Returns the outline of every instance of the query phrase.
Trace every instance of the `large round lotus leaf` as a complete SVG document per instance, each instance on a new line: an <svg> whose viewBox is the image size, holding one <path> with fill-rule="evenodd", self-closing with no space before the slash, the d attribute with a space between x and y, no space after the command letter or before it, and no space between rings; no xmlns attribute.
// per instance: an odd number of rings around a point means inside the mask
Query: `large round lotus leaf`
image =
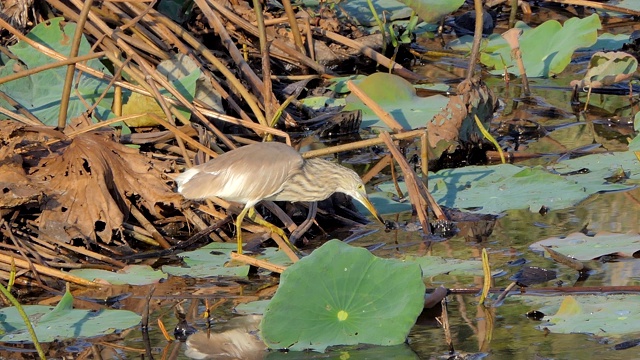
<svg viewBox="0 0 640 360"><path fill-rule="evenodd" d="M412 129L422 127L446 107L449 102L449 98L441 95L436 95L428 97L420 97L416 95L416 90L411 83L397 75L385 73L374 73L361 80L354 81L361 90L388 113L405 129ZM362 128L371 127L386 127L385 123L353 93L345 97L346 105L342 110L343 112L357 110L362 110Z"/></svg>
<svg viewBox="0 0 640 360"><path fill-rule="evenodd" d="M56 125L60 111L62 89L64 85L67 67L62 66L33 74L29 76L14 80L0 85L0 91L10 95L18 103L46 125ZM87 111L87 101L91 106L100 99L98 110L101 114L111 107L113 96L113 89L109 89L107 80L98 79L86 73L76 70L74 77L74 89L69 98L67 119L76 118ZM62 54L69 54L76 27L75 23L65 21L61 16L40 23L31 30L27 37L33 41ZM58 61L45 56L33 46L23 40L8 48L17 59L9 61L0 68L0 77L11 75L18 71L33 69L39 66L53 63ZM86 61L86 65L103 73L108 73L106 66L97 59ZM91 52L91 45L83 35L80 42L78 55L84 55ZM13 107L1 99L0 106L11 108ZM99 98L107 91L107 96L103 99Z"/></svg>
<svg viewBox="0 0 640 360"><path fill-rule="evenodd" d="M298 350L310 349L322 352L328 346L364 343L380 345L402 344L423 307L425 287L422 280L420 267L416 264L374 257L367 249L352 247L337 240L331 240L308 256L290 267L282 274L280 286L265 312L261 327L263 340L271 348Z"/></svg>

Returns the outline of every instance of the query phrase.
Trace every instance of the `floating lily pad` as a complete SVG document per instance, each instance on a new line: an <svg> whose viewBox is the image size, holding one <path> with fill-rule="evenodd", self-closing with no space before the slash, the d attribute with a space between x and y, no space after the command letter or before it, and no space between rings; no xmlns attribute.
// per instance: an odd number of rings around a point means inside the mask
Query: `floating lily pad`
<svg viewBox="0 0 640 360"><path fill-rule="evenodd" d="M554 251L581 261L591 260L606 255L613 254L626 257L632 257L634 253L640 251L640 234L634 233L623 234L611 233L599 233L594 236L588 236L582 233L576 233L563 237L554 237L539 241L529 246L531 250L544 251L543 246L552 247Z"/></svg>
<svg viewBox="0 0 640 360"><path fill-rule="evenodd" d="M634 0L620 0L615 3L615 6L628 9L628 10L639 11L640 11L640 4L638 1ZM627 16L627 15L611 11L606 12L615 15L620 15Z"/></svg>
<svg viewBox="0 0 640 360"><path fill-rule="evenodd" d="M402 344L423 307L425 286L422 280L420 268L417 264L405 263L397 260L376 258L366 249L353 247L336 240L331 240L286 270L282 275L279 288L267 308L261 326L261 334L265 342L270 348L296 350L312 349L319 352L332 345L349 345L361 343L384 345Z"/></svg>
<svg viewBox="0 0 640 360"><path fill-rule="evenodd" d="M429 174L429 189L439 205L477 213L497 214L510 209L528 209L537 212L543 205L556 210L572 206L585 199L590 195L600 192L625 190L633 188L635 183L640 180L640 164L633 151L617 153L595 154L564 161L553 166L553 172L541 167L530 168L507 164L488 166L470 166L462 168L442 170L434 174ZM389 202L394 202L392 195L395 191L395 186L391 181L377 185L382 194L372 193L373 198L379 197ZM605 180L623 169L627 178L620 183L613 183ZM580 169L587 169L586 172L563 176L559 174L572 172ZM406 192L406 185L400 181L400 189Z"/></svg>
<svg viewBox="0 0 640 360"><path fill-rule="evenodd" d="M544 317L544 321L550 322L538 327L547 329L553 333L583 333L608 336L628 334L640 331L640 312L636 311L640 303L640 295L590 295L588 296L568 296L564 298L556 314Z"/></svg>
<svg viewBox="0 0 640 360"><path fill-rule="evenodd" d="M0 90L9 95L22 106L46 125L57 125L60 108L62 89L64 85L67 67L63 66L41 72L0 85ZM64 55L68 55L76 27L76 23L64 22L64 18L53 18L35 26L27 36L32 40ZM73 89L70 96L67 119L74 118L87 111L86 102L91 106L107 89L108 81L102 80L76 70ZM15 72L30 69L58 61L46 56L31 46L22 41L8 48L21 61L11 60L0 68L0 77L11 75ZM110 90L101 102L97 112L106 111L110 108L113 96ZM86 65L103 73L108 73L107 68L97 59L86 61ZM84 36L82 36L78 55L84 55L90 52L91 46ZM0 99L1 106L11 109L11 105Z"/></svg>
<svg viewBox="0 0 640 360"><path fill-rule="evenodd" d="M324 96L316 96L314 97L308 97L301 100L301 103L305 106L317 111L323 111L331 109L339 109L345 105L345 99L338 99L330 97Z"/></svg>
<svg viewBox="0 0 640 360"><path fill-rule="evenodd" d="M630 141L629 146L629 150L634 153L640 151L640 136L637 135ZM634 117L634 130L636 131L640 131L640 112L637 112Z"/></svg>
<svg viewBox="0 0 640 360"><path fill-rule="evenodd" d="M360 89L392 116L405 129L411 129L425 127L427 123L449 103L449 97L438 95L423 98L416 95L416 91L412 84L406 80L396 75L385 73L375 73L359 81L354 81ZM342 111L362 110L362 127L386 127L379 117L360 100L355 95L351 94L346 99L346 105Z"/></svg>
<svg viewBox="0 0 640 360"><path fill-rule="evenodd" d="M553 171L563 174L570 173L583 169L589 170L565 177L575 181L585 187L586 193L594 193L600 191L612 191L629 189L630 185L637 184L640 179L640 162L636 156L631 150L622 152L595 154L579 157L578 158L565 160L552 166ZM608 182L605 180L622 169L627 175L626 181L622 184Z"/></svg>
<svg viewBox="0 0 640 360"><path fill-rule="evenodd" d="M271 300L258 300L251 302L240 304L234 308L234 312L238 314L244 315L255 314L260 315L264 314L265 309Z"/></svg>
<svg viewBox="0 0 640 360"><path fill-rule="evenodd" d="M460 169L441 171L430 177L429 184L433 195L440 205L475 212L489 214L498 214L508 209L517 209L528 208L532 211L538 211L543 205L552 209L565 208L573 205L587 197L583 186L565 177L550 173L539 167L527 168L506 164L494 166L482 167L467 167Z"/></svg>
<svg viewBox="0 0 640 360"><path fill-rule="evenodd" d="M589 63L587 71L582 80L575 80L571 82L571 86L599 88L600 87L610 85L627 80L635 74L638 66L638 62L636 58L629 53L619 52L598 52L592 55Z"/></svg>
<svg viewBox="0 0 640 360"><path fill-rule="evenodd" d="M76 309L72 308L73 298L70 292L66 292L56 307L37 305L29 305L23 306L34 328L39 342L48 342L71 339L85 338L109 334L138 325L141 319L139 315L131 311L106 309L97 311ZM32 340L21 317L14 306L0 309L0 342L31 342Z"/></svg>
<svg viewBox="0 0 640 360"><path fill-rule="evenodd" d="M291 260L284 251L282 251L275 247L269 247L263 250L262 254L256 256L257 259L267 261L273 264L284 266L289 266L293 264Z"/></svg>
<svg viewBox="0 0 640 360"><path fill-rule="evenodd" d="M595 44L589 47L585 48L581 48L580 51L592 52L599 51L613 51L621 49L623 45L629 42L630 38L630 34L620 34L602 33L598 38Z"/></svg>
<svg viewBox="0 0 640 360"><path fill-rule="evenodd" d="M409 256L404 259L409 262L414 262L420 265L423 274L423 278L428 279L437 275L446 274L457 275L462 274L479 276L483 275L482 261L478 260L447 259L439 256L423 256L417 257L413 256Z"/></svg>
<svg viewBox="0 0 640 360"><path fill-rule="evenodd" d="M268 353L265 358L267 360L329 360L364 359L382 359L405 360L416 360L420 358L409 345L405 344L390 346L384 346L348 347L341 347L325 354L302 353L284 352L277 352L273 351Z"/></svg>
<svg viewBox="0 0 640 360"><path fill-rule="evenodd" d="M70 271L71 274L91 281L100 282L116 285L128 284L133 285L145 285L159 282L160 280L168 278L162 271L156 270L147 265L130 265L117 272L114 272L97 269L75 269Z"/></svg>
<svg viewBox="0 0 640 360"><path fill-rule="evenodd" d="M384 215L399 213L412 210L412 206L407 197L405 201L400 202L393 193L385 191L377 191L369 194L369 198L372 203L379 214ZM358 202L354 202L354 205L358 208L361 213L367 213L368 211L363 205Z"/></svg>
<svg viewBox="0 0 640 360"><path fill-rule="evenodd" d="M350 91L347 86L347 81L351 80L354 81L358 81L362 80L367 77L364 75L353 75L351 76L336 77L328 80L329 85L326 88L333 91L337 94L348 94Z"/></svg>
<svg viewBox="0 0 640 360"><path fill-rule="evenodd" d="M247 276L249 269L249 265L232 266L228 266L231 260L230 256L231 252L237 249L237 244L233 243L211 243L196 250L179 254L183 259L186 265L185 267L175 266L163 266L161 271L176 276L204 277L225 276Z"/></svg>

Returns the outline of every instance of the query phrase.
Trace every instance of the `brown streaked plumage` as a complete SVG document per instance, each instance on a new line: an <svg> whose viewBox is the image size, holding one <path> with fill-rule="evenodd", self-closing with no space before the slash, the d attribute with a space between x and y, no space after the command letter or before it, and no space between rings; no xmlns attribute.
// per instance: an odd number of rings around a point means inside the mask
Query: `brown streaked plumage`
<svg viewBox="0 0 640 360"><path fill-rule="evenodd" d="M236 222L238 238L238 252L242 254L242 245L240 225L247 212L262 200L285 201L318 201L326 199L335 192L345 193L361 203L382 223L382 220L368 198L363 184L360 178L354 171L322 159L305 159L293 148L285 144L272 142L249 145L227 152L208 162L189 169L175 179L180 193L188 199L204 199L214 197L245 204L243 211L239 214Z"/></svg>

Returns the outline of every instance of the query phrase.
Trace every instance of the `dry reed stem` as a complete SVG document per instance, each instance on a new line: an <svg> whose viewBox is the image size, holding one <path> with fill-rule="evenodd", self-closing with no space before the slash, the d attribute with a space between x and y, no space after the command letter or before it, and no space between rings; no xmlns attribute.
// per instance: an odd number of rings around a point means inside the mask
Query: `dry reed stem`
<svg viewBox="0 0 640 360"><path fill-rule="evenodd" d="M313 27L313 31L334 41L352 48L359 51L364 55L375 61L379 64L392 70L393 73L409 80L424 80L425 77L407 69L376 51L370 47L351 39L333 32L316 27Z"/></svg>
<svg viewBox="0 0 640 360"><path fill-rule="evenodd" d="M263 268L273 272L279 273L283 273L286 268L282 266L271 263L267 261L261 260L245 255L232 252L231 255L231 260L235 260L257 267Z"/></svg>
<svg viewBox="0 0 640 360"><path fill-rule="evenodd" d="M363 183L367 183L374 177L382 171L383 169L392 164L392 157L389 153L382 158L366 173L361 177L363 182Z"/></svg>
<svg viewBox="0 0 640 360"><path fill-rule="evenodd" d="M75 64L71 63L67 67L64 84L62 90L60 108L57 129L63 132L67 123L67 115L71 92L75 76ZM85 0L84 5L80 8L82 9L76 26L73 39L70 47L69 58L77 57L79 52L80 43L83 36L83 32L91 7L93 0Z"/></svg>
<svg viewBox="0 0 640 360"><path fill-rule="evenodd" d="M272 45L306 66L321 74L326 74L331 73L325 67L319 64L290 46L284 41L268 35L267 40L272 42ZM227 18L231 22L254 36L258 37L258 29L249 22L221 4L215 1L207 0L210 5Z"/></svg>
<svg viewBox="0 0 640 360"><path fill-rule="evenodd" d="M413 206L416 211L424 232L428 234L431 233L430 229L430 225L427 213L428 202L424 190L420 192L420 186L422 182L417 181L417 177L415 173L411 168L404 157L401 152L394 143L389 133L383 131L380 136L398 164L401 168L405 177L405 182Z"/></svg>
<svg viewBox="0 0 640 360"><path fill-rule="evenodd" d="M346 151L354 150L377 145L383 144L385 141L379 137L350 143L321 149L308 151L301 154L304 158L311 158ZM424 133L424 129L418 129L390 135L393 140L404 140L419 137Z"/></svg>
<svg viewBox="0 0 640 360"><path fill-rule="evenodd" d="M102 285L70 274L62 271L50 268L49 267L37 264L33 264L34 269L40 274L50 276L62 280L84 286L102 286ZM11 264L12 261L14 261L17 268L30 269L29 263L26 261L21 259L17 259L6 255L0 254L0 261L7 264Z"/></svg>
<svg viewBox="0 0 640 360"><path fill-rule="evenodd" d="M220 19L205 0L194 0L203 13L208 22L209 26L214 29L220 37L223 45L227 50L229 54L253 90L253 93L257 95L258 99L265 100L262 93L264 86L263 82L244 59L242 54L229 34ZM264 117L265 122L260 122L261 125L267 126L267 120L269 116Z"/></svg>

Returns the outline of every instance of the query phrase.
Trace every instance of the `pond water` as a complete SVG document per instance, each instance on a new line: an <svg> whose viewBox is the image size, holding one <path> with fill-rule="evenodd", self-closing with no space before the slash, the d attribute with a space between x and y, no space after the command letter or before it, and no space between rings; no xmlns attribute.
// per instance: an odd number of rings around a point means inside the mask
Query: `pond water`
<svg viewBox="0 0 640 360"><path fill-rule="evenodd" d="M377 358L440 359L450 357L450 345L461 358L514 359L550 358L559 359L597 358L602 359L639 358L638 349L614 350L614 344L637 338L640 334L620 336L546 333L542 322L528 318L524 314L543 307L542 302L552 299L558 303L565 294L552 289L576 286L640 286L640 265L636 259L611 259L607 262L590 261L589 266L593 269L587 279L576 285L579 273L555 262L546 255L529 249L530 244L549 237L562 236L581 231L623 233L640 231L640 189L623 192L596 194L574 207L550 211L544 215L527 210L511 210L484 226L491 230L479 242L466 239L459 235L444 241L426 241L419 231L409 231L403 225L399 230L385 231L373 223L356 230L372 233L358 237L349 244L371 248L374 254L385 258L427 254L459 259L479 259L483 248L487 248L492 271L498 274L493 278L493 288L504 288L512 282L509 278L521 269L523 262L511 263L524 260L526 266L536 266L557 272L557 279L532 286L524 290L530 297L514 291L499 307L490 306L497 295L493 294L486 308L479 305L477 294L452 294L447 297L451 345L447 343L443 327L426 311L409 334L408 345L386 349L364 347L339 349L325 354L309 353L270 353L264 352L243 358L341 358ZM569 79L540 80L532 79L533 97L526 99L520 97L518 85L506 86L501 79L488 77L486 81L502 101L502 107L491 125L495 128L524 119L545 129L540 137L517 143L507 136L502 138L502 144L522 152L548 154L520 162L525 165L549 165L558 161L560 155L596 143L609 151L626 150L626 137L632 133L628 116L620 113L627 105L625 99L596 96L592 99L592 110L586 114L576 114L570 104ZM157 285L151 302L149 351L156 357L186 359L184 343L168 343L162 335L155 321L160 318L171 334L178 321L174 313L177 302L183 308L190 326L206 332L206 321L202 318L206 300L210 306L222 299L221 304L212 311L213 332L238 315L233 310L236 305L256 300L270 299L276 289L278 279L265 272L247 279L209 279L193 280L174 278ZM102 339L98 347L104 358L139 358L145 348L142 334L138 328L124 333L124 340ZM450 289L473 289L482 287L482 276L441 275L430 279L427 289L442 285ZM133 294L118 303L118 307L141 313L150 287L125 287L112 289L114 295L125 293ZM440 67L448 70L451 78L459 73L462 66L458 59L438 59ZM418 224L409 213L384 216L401 224ZM75 297L102 298L108 295L87 290ZM349 229L331 234L343 240L350 235ZM569 74L584 68L585 61L571 65L575 70L567 70ZM605 100L603 108L598 108L600 100ZM84 307L97 306L82 302Z"/></svg>
<svg viewBox="0 0 640 360"><path fill-rule="evenodd" d="M397 257L403 254L426 254L461 259L479 259L482 247L488 250L492 271L502 271L494 278L493 287L502 289L512 282L509 278L522 267L509 265L515 260L525 259L528 266L537 266L557 271L557 279L529 287L526 291L534 295L526 297L515 291L500 307L479 307L477 295L454 294L448 296L448 315L452 344L457 354L490 359L518 358L527 359L537 358L574 359L592 358L605 359L638 358L638 349L613 350L614 344L637 338L639 334L623 336L593 336L581 334L562 334L546 333L538 328L543 323L525 317L526 313L543 307L531 298L560 299L564 294L548 290L555 287L573 287L578 277L578 273L528 248L531 243L548 237L566 235L587 228L591 231L639 232L638 222L640 189L626 192L595 195L574 208L555 211L542 215L525 210L510 211L497 220L490 236L480 243L467 241L461 237L433 243L428 248L419 233L402 230L383 232L374 224L365 226L363 230L378 230L350 243L355 246L375 247L374 254L384 257ZM205 298L210 305L224 298L224 303L212 312L214 332L228 320L237 316L233 312L233 307L238 304L260 299L266 299L273 295L277 279L266 275L247 279L219 279L187 280L175 278L157 286L151 304L155 308L149 319L161 318L170 333L177 323L173 308L178 301L185 310L189 324L201 330L206 329L206 321L202 318ZM324 354L310 353L262 353L264 358L302 359L307 358L402 358L413 359L448 358L449 350L442 327L426 311L411 331L407 347L384 349L380 354L369 348L347 348ZM594 261L587 263L593 270L586 281L576 286L605 286L640 285L640 265L636 259L619 259L605 263ZM150 327L150 344L155 355L174 353L170 358L185 359L185 344L177 343L168 345L154 321ZM483 281L482 277L459 275L440 275L429 280L428 288L443 285L451 289L480 288ZM120 303L125 308L141 312L148 287L113 290L114 294L130 291L134 294ZM124 342L114 343L137 349L145 349L140 329L134 329L126 333ZM117 350L128 358L141 355L138 351ZM400 214L400 222L411 221L410 214ZM545 288L546 292L536 292L536 288ZM100 348L110 349L109 345Z"/></svg>

